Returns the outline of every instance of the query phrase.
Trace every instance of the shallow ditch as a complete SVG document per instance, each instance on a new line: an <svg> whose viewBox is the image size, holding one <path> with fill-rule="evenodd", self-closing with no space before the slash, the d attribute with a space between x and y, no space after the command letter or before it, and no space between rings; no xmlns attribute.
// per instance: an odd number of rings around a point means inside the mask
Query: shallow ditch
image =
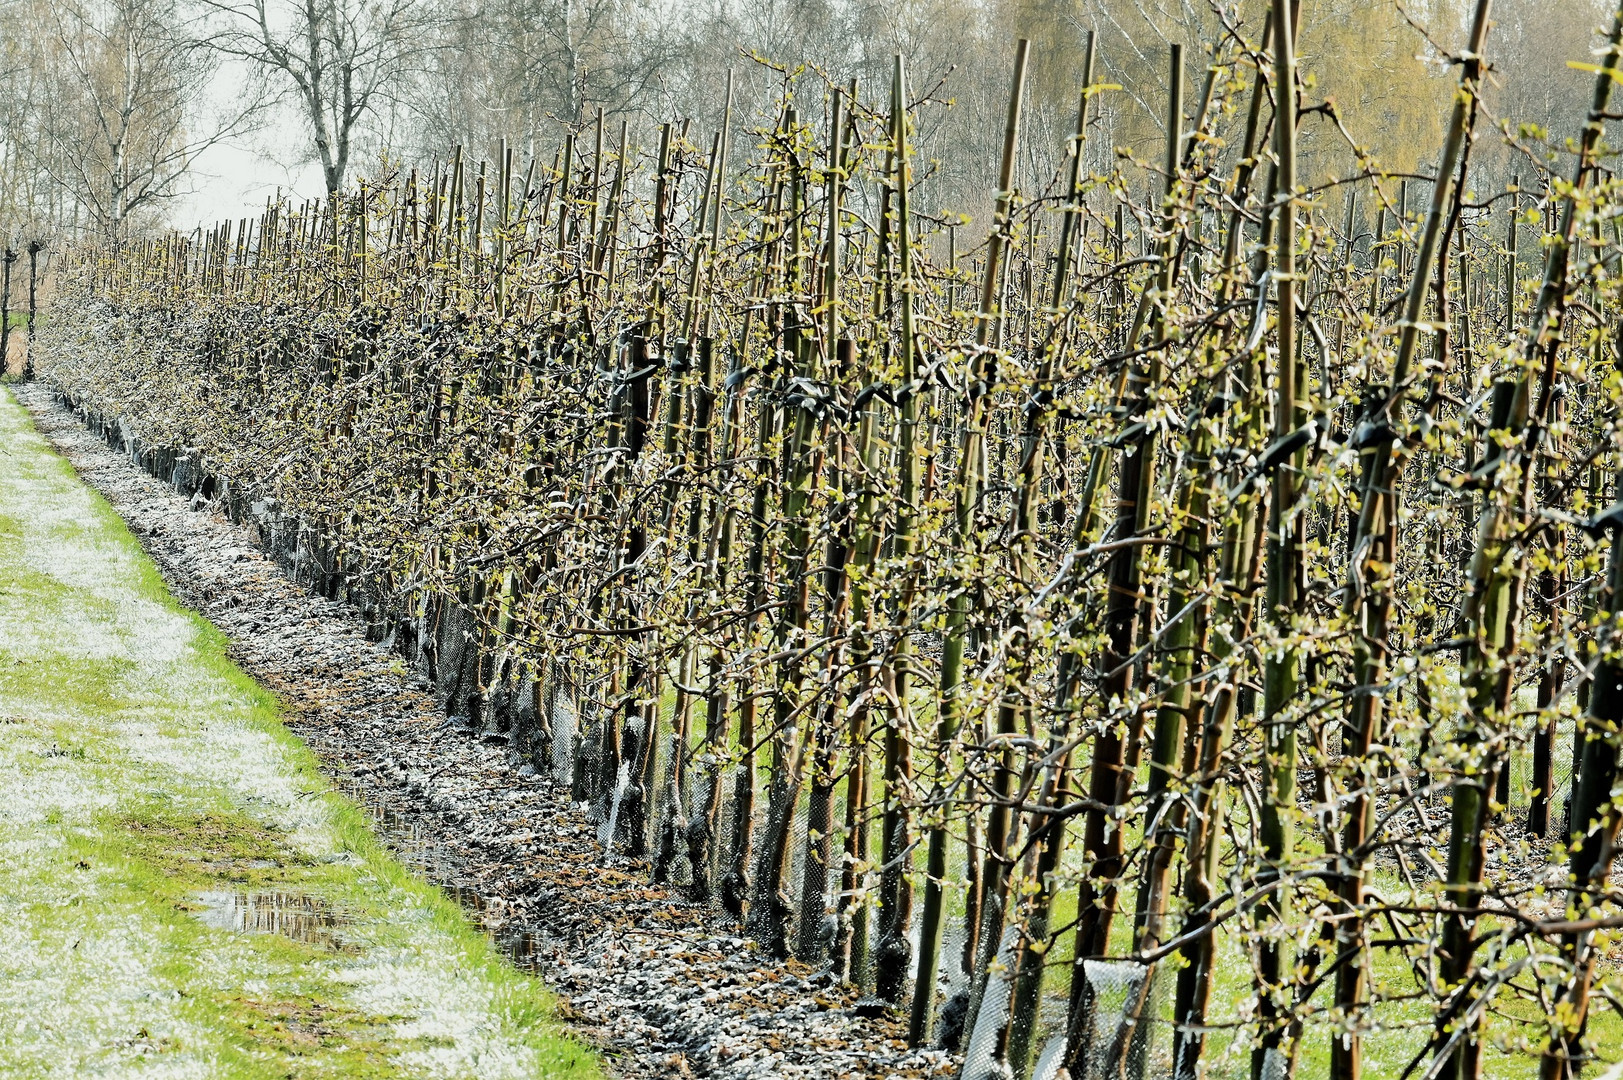
<svg viewBox="0 0 1623 1080"><path fill-rule="evenodd" d="M370 792L351 784L346 793L371 816L374 830L400 862L419 873L461 907L475 924L484 930L504 957L517 969L531 975L541 976L549 937L529 927L512 925L506 914L508 907L502 897L481 892L476 888L459 883L455 869L444 865L430 856L430 845L417 816L402 813L369 797Z"/></svg>

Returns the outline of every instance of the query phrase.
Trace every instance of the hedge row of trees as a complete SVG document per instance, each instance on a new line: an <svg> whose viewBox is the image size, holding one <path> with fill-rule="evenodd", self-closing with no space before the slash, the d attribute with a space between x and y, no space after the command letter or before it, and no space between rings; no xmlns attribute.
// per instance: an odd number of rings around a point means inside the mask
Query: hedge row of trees
<svg viewBox="0 0 1623 1080"><path fill-rule="evenodd" d="M801 78L764 119L725 108L716 129L665 122L650 154L603 116L529 160L513 150L389 171L321 203L285 204L198 235L71 250L41 347L43 371L77 407L158 449L194 449L229 498L295 519L329 579L444 668L441 627L456 625L478 659L465 708L493 727L516 686L533 693L566 781L599 818L606 855L644 860L654 880L725 909L776 954L822 964L908 1015L914 1043L963 1039L966 1076L1329 1075L1573 1075L1618 1042L1612 937L1623 916L1611 882L1623 677L1615 630L1623 596L1614 494L1619 458L1619 191L1607 142L1623 17L1614 19L1558 170L1528 132L1484 125L1480 96L1495 49L1488 0L1475 2L1426 175L1397 176L1360 150L1331 182L1304 183L1297 140L1313 99L1294 47L1324 15L1277 0L1263 18L1226 13L1203 68L1176 45L1160 55L1164 141L1154 164L1089 156L1095 111L1114 94L1086 40L1071 131L1043 185L1023 179L1033 51L1016 47L984 243L917 207L916 91L899 56L884 87ZM1480 190L1469 167L1489 143L1527 162L1523 186Z"/></svg>

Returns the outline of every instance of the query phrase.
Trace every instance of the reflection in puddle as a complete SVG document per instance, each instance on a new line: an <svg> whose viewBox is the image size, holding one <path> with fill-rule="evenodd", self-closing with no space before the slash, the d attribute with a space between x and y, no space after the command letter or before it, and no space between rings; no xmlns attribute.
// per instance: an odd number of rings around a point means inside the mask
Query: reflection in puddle
<svg viewBox="0 0 1623 1080"><path fill-rule="evenodd" d="M495 939L497 946L513 965L521 971L535 975L540 969L540 958L537 951L539 936L528 930L515 930L496 934Z"/></svg>
<svg viewBox="0 0 1623 1080"><path fill-rule="evenodd" d="M456 883L454 874L438 857L436 846L420 825L417 817L376 801L372 793L362 785L345 785L346 793L371 816L375 829L402 863L415 870L459 905L475 924L485 930L498 950L520 971L538 975L542 969L545 937L535 932L506 925L502 905L472 887Z"/></svg>
<svg viewBox="0 0 1623 1080"><path fill-rule="evenodd" d="M204 910L196 913L201 922L212 928L240 932L277 934L299 942L329 948L339 948L339 943L335 931L344 921L319 900L306 894L272 892L255 893L212 891L198 894Z"/></svg>

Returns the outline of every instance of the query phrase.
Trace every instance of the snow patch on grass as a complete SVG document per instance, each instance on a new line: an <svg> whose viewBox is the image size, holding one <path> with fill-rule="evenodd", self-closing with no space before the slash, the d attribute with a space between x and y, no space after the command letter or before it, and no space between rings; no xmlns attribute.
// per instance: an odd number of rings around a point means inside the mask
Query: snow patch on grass
<svg viewBox="0 0 1623 1080"><path fill-rule="evenodd" d="M97 1076L176 1078L316 1074L336 1077L527 1078L571 1058L562 1075L593 1076L596 1064L545 1024L545 992L500 964L432 889L408 878L364 834L353 811L328 791L307 751L276 722L270 698L225 661L217 634L170 602L154 571L109 512L46 447L8 393L0 390L0 438L11 453L0 475L0 793L0 1073L21 1078ZM229 889L246 872L280 889L310 890L351 919L339 946L208 927L192 913L209 875ZM276 858L244 855L270 845Z"/></svg>
<svg viewBox="0 0 1623 1080"><path fill-rule="evenodd" d="M401 1054L401 1059L430 1076L476 1076L484 1080L515 1079L536 1076L537 1056L529 1047L513 1042L498 1019L503 1009L500 989L474 969L446 958L422 954L375 957L369 964L350 966L338 976L356 988L352 999L363 1008L376 1014L407 1017L394 1025L396 1037L417 1045Z"/></svg>
<svg viewBox="0 0 1623 1080"><path fill-rule="evenodd" d="M219 1076L203 1027L183 1014L181 997L151 962L165 947L160 932L137 913L117 913L93 879L51 896L40 895L54 846L36 845L24 853L10 844L0 859L0 875L31 878L36 886L28 903L12 898L0 906L0 1034L0 1057L6 1061L6 1075L73 1078L96 1074L183 1079Z"/></svg>

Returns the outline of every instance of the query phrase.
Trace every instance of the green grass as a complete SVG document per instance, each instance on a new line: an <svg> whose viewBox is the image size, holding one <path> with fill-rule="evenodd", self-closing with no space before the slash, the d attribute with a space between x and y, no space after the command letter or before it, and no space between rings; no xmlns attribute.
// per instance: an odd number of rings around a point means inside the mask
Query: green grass
<svg viewBox="0 0 1623 1080"><path fill-rule="evenodd" d="M1396 949L1375 949L1370 976L1378 1031L1364 1038L1364 1075L1372 1080L1397 1080L1414 1057L1425 1049L1434 1032L1432 1001L1419 994L1422 987L1408 957ZM1219 956L1208 1021L1215 1029L1208 1038L1206 1058L1210 1077L1240 1080L1250 1075L1250 1053L1249 1030L1241 1025L1241 1010L1256 998L1251 963L1237 923L1231 923L1217 933ZM1536 1078L1547 1020L1533 1002L1506 991L1498 995L1482 1029L1486 1075L1496 1078ZM1071 934L1062 932L1048 955L1044 987L1045 1003L1039 1041L1054 1031L1069 995L1074 954ZM1610 1063L1623 1059L1623 1017L1600 1002L1591 1012L1586 1035L1601 1061ZM1310 1019L1300 1047L1298 1076L1327 1075L1330 1063L1332 1034L1326 1021ZM955 823L955 838L950 847L946 919L950 928L962 926L964 915L965 854L960 823ZM1122 893L1112 935L1112 955L1126 956L1132 952L1133 893L1130 887ZM1513 760L1512 803L1505 816L1519 821L1525 813L1531 770L1530 754L1523 752ZM1166 1051L1172 1017L1171 992L1181 958L1174 956L1162 964L1160 1049ZM1050 925L1065 928L1075 925L1078 892L1069 886L1056 894ZM1066 865L1071 874L1081 869L1081 820L1072 823ZM1306 859L1323 853L1316 834L1306 829L1297 836L1297 852ZM1328 980L1313 996L1310 1007L1321 1012L1330 1009L1334 980ZM1395 875L1372 874L1371 887L1392 895L1402 891ZM1134 851L1141 837L1135 822L1126 824L1125 849ZM925 855L921 844L913 859L915 872L922 874ZM1570 754L1570 730L1563 730L1569 745L1557 746L1557 762ZM668 722L675 694L667 693L661 709ZM870 776L870 791L878 792L881 780L876 765ZM1564 771L1557 770L1557 804L1567 781ZM835 821L844 820L843 787L835 809ZM1602 963L1602 976L1616 976L1616 965ZM1244 813L1230 792L1229 813ZM958 957L943 952L942 963L956 965ZM1148 780L1147 765L1139 773L1140 786ZM877 830L869 831L877 855ZM1492 932L1485 919L1478 934ZM804 813L808 804L803 792L799 810ZM1182 917L1173 912L1174 928Z"/></svg>
<svg viewBox="0 0 1623 1080"><path fill-rule="evenodd" d="M221 634L175 602L123 523L48 450L9 395L0 397L0 686L0 991L0 1076L22 1078L98 1075L263 1078L598 1076L598 1058L553 1021L551 1000L539 983L509 967L451 899L402 867L378 844L363 813L327 785L312 754L280 723L275 699L230 663ZM311 898L338 921L331 939L306 943L283 935L212 928L199 918L205 893L294 893Z"/></svg>

